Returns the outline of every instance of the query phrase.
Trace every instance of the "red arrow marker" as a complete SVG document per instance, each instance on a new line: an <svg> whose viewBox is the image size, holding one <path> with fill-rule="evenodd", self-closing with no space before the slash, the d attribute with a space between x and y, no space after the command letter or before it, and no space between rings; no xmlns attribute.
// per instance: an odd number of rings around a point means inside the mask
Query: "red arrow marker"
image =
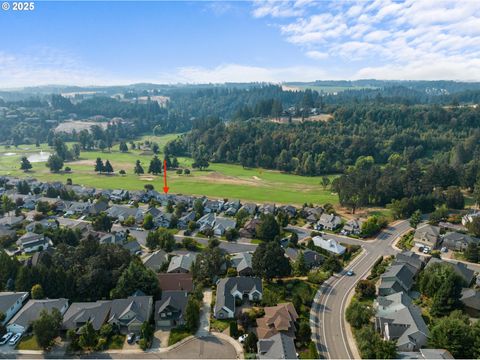
<svg viewBox="0 0 480 360"><path fill-rule="evenodd" d="M169 190L169 187L167 185L167 163L165 159L164 162L164 185L163 189L165 193L166 194L167 194Z"/></svg>

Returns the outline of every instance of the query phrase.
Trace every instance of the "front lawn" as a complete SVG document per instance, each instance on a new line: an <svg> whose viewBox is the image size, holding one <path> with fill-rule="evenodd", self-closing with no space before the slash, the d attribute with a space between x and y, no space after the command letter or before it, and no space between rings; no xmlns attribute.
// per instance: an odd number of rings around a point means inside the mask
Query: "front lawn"
<svg viewBox="0 0 480 360"><path fill-rule="evenodd" d="M178 327L171 330L168 342L168 346L170 346L186 338L191 335L192 335L190 331L183 327Z"/></svg>
<svg viewBox="0 0 480 360"><path fill-rule="evenodd" d="M27 335L29 336L24 336L17 345L16 349L21 350L42 350L37 341L37 338L33 335Z"/></svg>
<svg viewBox="0 0 480 360"><path fill-rule="evenodd" d="M210 323L210 328L212 331L221 332L225 331L230 325L231 322L234 321L236 322L236 320L225 320L215 319L212 315Z"/></svg>
<svg viewBox="0 0 480 360"><path fill-rule="evenodd" d="M406 234L402 236L400 240L398 241L397 245L400 249L405 250L410 250L414 245L413 241L414 235L414 231L411 231Z"/></svg>

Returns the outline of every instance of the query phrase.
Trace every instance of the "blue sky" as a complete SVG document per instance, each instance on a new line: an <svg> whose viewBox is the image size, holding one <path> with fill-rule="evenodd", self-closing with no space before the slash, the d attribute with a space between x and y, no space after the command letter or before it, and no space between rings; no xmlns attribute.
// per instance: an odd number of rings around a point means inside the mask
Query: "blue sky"
<svg viewBox="0 0 480 360"><path fill-rule="evenodd" d="M167 83L245 81L310 81L318 79L356 79L360 78L480 80L480 1L409 0L400 2L387 0L367 1L325 1L297 0L293 1L217 2L99 2L37 1L33 12L0 11L0 87L11 87L46 84L106 85L139 82Z"/></svg>

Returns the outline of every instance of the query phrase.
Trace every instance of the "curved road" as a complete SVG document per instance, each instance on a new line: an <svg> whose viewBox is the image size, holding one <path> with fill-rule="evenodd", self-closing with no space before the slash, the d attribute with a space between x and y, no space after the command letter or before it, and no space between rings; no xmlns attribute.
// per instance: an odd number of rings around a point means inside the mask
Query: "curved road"
<svg viewBox="0 0 480 360"><path fill-rule="evenodd" d="M310 323L312 331L312 339L316 344L321 357L333 359L351 359L355 358L349 343L344 315L348 302L349 295L358 281L366 276L375 262L380 256L391 255L397 252L392 246L393 242L401 235L410 229L409 221L400 221L391 225L380 233L375 240L367 242L360 240L351 240L350 243L362 244L363 252L340 274L333 276L324 283L316 294L310 315ZM350 277L344 275L347 270L353 270L355 275Z"/></svg>

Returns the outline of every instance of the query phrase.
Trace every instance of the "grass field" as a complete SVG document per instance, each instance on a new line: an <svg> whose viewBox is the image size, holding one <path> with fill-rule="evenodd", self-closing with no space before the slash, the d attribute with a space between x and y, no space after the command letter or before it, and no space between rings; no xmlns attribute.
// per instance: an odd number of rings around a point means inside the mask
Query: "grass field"
<svg viewBox="0 0 480 360"><path fill-rule="evenodd" d="M183 175L178 175L173 171L168 172L168 185L172 193L199 195L203 195L214 198L220 198L239 199L257 202L268 202L280 204L298 204L308 203L321 204L330 203L334 204L338 203L337 195L328 190L324 190L320 183L321 177L303 177L270 170L258 169L245 169L238 165L212 163L208 169L203 171L193 170L189 176ZM163 186L163 177L147 174L140 176L133 174L133 169L136 159L140 160L146 173L151 155L140 155L141 151L135 150L124 153L118 152L118 145L113 146L111 152L89 151L82 152L79 160L64 164L72 169L72 173L50 173L44 162L32 163L33 169L27 173L19 170L20 158L41 151L52 151L45 143L38 148L33 145L22 145L17 148L0 148L0 175L12 175L22 177L31 176L44 181L59 181L66 182L67 178L71 178L74 183L97 188L121 188L131 190L140 190L148 183L154 185L156 189L161 190ZM126 176L114 175L99 175L94 172L94 162L97 157L101 157L104 161L108 159L116 172L122 169L126 171ZM144 136L141 140L147 140L156 141L162 150L164 144L174 138L176 134L171 134L160 137L152 136ZM192 159L188 158L179 158L180 166L191 169ZM162 155L158 156L163 159Z"/></svg>
<svg viewBox="0 0 480 360"><path fill-rule="evenodd" d="M30 335L23 337L17 345L16 349L21 350L42 350L42 348L38 345L37 338L33 335Z"/></svg>

